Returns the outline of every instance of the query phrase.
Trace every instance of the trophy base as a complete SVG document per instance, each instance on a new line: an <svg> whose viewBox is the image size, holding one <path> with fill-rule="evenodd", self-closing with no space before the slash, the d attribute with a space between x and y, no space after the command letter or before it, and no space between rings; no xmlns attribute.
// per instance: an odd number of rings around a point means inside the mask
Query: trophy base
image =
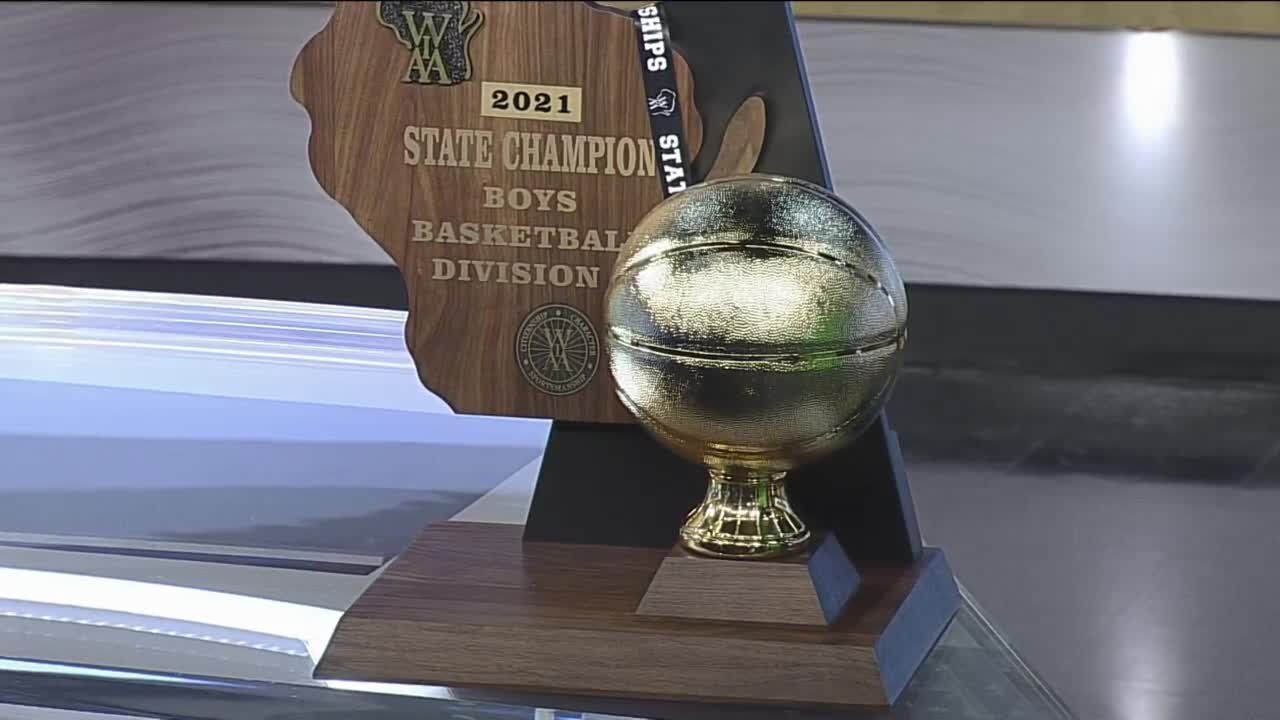
<svg viewBox="0 0 1280 720"><path fill-rule="evenodd" d="M883 708L892 704L960 606L959 591L942 552L930 547L914 564L862 568L856 591L832 624L790 624L689 617L689 612L646 614L638 611L671 553L666 549L522 541L522 526L447 521L427 528L343 616L314 675L322 678L581 696L755 705ZM757 573L761 561L742 563Z"/></svg>
<svg viewBox="0 0 1280 720"><path fill-rule="evenodd" d="M820 626L831 625L838 621L859 587L860 575L833 535L826 535L803 551L770 562L718 559L698 556L677 545L663 560L636 610L637 614L663 617Z"/></svg>

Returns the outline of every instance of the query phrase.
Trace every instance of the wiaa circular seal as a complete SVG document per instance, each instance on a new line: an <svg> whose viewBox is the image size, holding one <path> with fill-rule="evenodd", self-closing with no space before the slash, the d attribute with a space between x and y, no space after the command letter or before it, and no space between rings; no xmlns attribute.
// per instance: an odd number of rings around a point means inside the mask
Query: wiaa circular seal
<svg viewBox="0 0 1280 720"><path fill-rule="evenodd" d="M563 396L574 394L587 385L593 378L599 365L599 341L597 333L586 315L572 306L560 304L547 304L534 309L522 322L516 334L515 352L517 362L525 379L539 390L550 395Z"/></svg>

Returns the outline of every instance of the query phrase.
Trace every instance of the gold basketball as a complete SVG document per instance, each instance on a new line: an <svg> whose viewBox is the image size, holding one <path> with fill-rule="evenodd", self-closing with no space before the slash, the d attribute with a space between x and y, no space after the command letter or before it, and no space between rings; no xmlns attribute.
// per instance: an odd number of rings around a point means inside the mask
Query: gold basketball
<svg viewBox="0 0 1280 720"><path fill-rule="evenodd" d="M606 297L607 352L619 399L651 433L680 455L709 467L714 477L753 483L831 452L861 432L878 413L890 391L902 360L908 306L902 282L886 249L868 223L846 203L822 188L794 179L750 174L706 183L669 197L645 216L620 252Z"/></svg>

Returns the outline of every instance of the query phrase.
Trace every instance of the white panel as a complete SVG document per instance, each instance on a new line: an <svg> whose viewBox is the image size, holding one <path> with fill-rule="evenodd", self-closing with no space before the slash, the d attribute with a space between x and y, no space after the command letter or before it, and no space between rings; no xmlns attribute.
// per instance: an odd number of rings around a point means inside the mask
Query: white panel
<svg viewBox="0 0 1280 720"><path fill-rule="evenodd" d="M1160 34L805 22L800 31L825 145L838 191L864 212L890 245L905 277L910 281L1280 299L1280 246L1274 235L1280 216L1276 147L1280 145L1280 40Z"/></svg>

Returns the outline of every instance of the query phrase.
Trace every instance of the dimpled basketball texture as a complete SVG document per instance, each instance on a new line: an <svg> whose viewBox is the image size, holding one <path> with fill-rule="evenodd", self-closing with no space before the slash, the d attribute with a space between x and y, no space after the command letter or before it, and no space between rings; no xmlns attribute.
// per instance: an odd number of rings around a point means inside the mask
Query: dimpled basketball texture
<svg viewBox="0 0 1280 720"><path fill-rule="evenodd" d="M852 208L822 188L796 180L754 175L705 183L668 198L645 217L619 253L606 298L607 350L619 398L649 430L680 454L695 462L748 464L758 470L784 471L835 448L863 430L883 406L901 363L907 317L906 291L889 255L868 224Z"/></svg>

